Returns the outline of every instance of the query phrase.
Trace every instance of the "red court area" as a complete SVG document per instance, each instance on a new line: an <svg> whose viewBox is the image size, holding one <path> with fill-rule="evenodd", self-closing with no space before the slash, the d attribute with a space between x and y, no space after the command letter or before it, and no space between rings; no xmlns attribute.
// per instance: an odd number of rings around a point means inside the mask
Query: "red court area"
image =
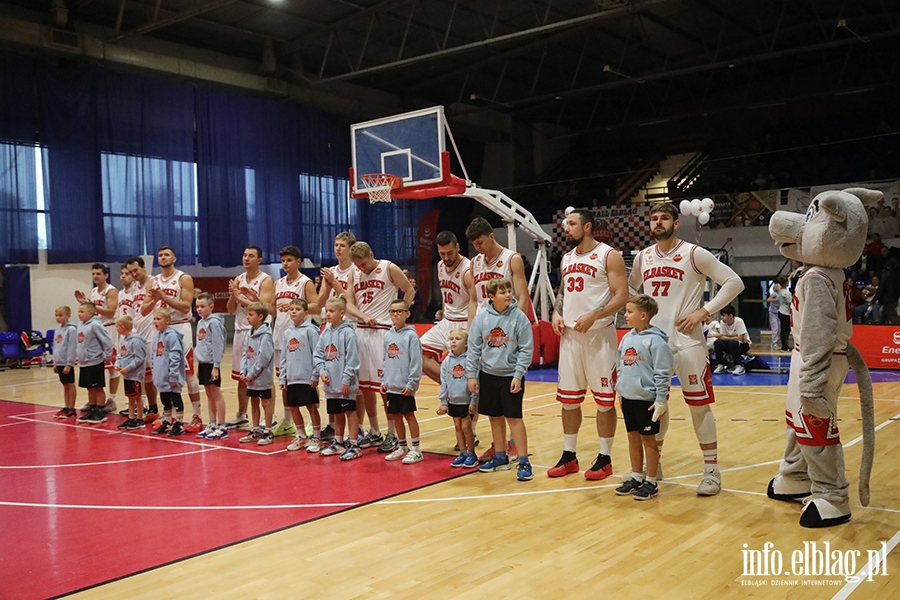
<svg viewBox="0 0 900 600"><path fill-rule="evenodd" d="M343 463L336 458L283 450L291 439L279 437L273 445L239 444L236 431L224 441L210 442L186 435L173 438L152 436L149 431L121 432L116 428L122 418L113 416L101 426L54 420L55 409L0 400L0 540L0 598L18 600L58 596L304 522L462 475L450 467L448 457L427 453L420 464L387 463L375 449L366 449L360 459Z"/></svg>

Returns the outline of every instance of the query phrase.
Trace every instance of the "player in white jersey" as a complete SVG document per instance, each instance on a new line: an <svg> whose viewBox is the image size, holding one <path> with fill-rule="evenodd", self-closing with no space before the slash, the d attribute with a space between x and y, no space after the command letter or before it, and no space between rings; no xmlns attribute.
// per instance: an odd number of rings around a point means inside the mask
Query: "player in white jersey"
<svg viewBox="0 0 900 600"><path fill-rule="evenodd" d="M674 355L674 372L678 376L684 398L689 407L695 432L704 458L704 475L698 488L699 495L715 495L721 490L721 479L717 461L717 436L715 419L711 409L714 398L708 354L701 324L705 319L731 302L744 288L740 277L706 250L676 238L675 233L679 226L678 211L670 202L654 205L650 213L650 225L656 244L640 252L635 259L629 279L629 286L636 291L643 283L644 292L657 300L660 310L651 322L669 335L669 345ZM721 286L717 294L703 305L703 298L708 276ZM661 448L668 425L668 416L664 415L660 422L661 427L657 439Z"/></svg>
<svg viewBox="0 0 900 600"><path fill-rule="evenodd" d="M161 273L152 278L151 286L141 308L142 314L152 314L157 307L168 308L171 313L170 327L181 334L186 366L185 381L193 411L191 422L184 426L184 430L189 433L197 433L203 430L203 424L200 412L201 406L198 379L195 370L193 356L193 334L190 322L192 317L191 309L194 296L194 282L191 276L175 268L176 256L174 250L166 245L158 248L157 261L161 269Z"/></svg>
<svg viewBox="0 0 900 600"><path fill-rule="evenodd" d="M389 420L388 436L382 437L379 426L375 392L381 392L381 379L384 348L384 333L391 328L390 305L398 297L398 290L402 290L406 301L411 304L416 293L411 283L398 266L387 260L376 260L368 243L358 241L350 247L350 256L354 266L348 278L347 312L357 320L357 333L360 360L359 389L364 402L357 402L357 410L361 424L364 409L368 416L370 429L360 442L360 448L381 443L379 451L388 452L397 448L387 448L399 443L393 428L393 421Z"/></svg>
<svg viewBox="0 0 900 600"><path fill-rule="evenodd" d="M81 290L75 291L75 297L79 304L90 302L95 305L97 314L109 335L112 342L113 352L111 360L105 363L105 368L109 375L109 394L103 408L104 412L110 413L116 410L115 399L119 385L120 373L114 369L118 337L115 325L115 319L118 306L118 290L108 282L109 268L105 263L94 263L91 268L91 275L94 286L87 297Z"/></svg>
<svg viewBox="0 0 900 600"><path fill-rule="evenodd" d="M281 264L286 275L275 282L275 302L277 311L273 331L273 340L275 348L275 354L274 363L277 377L279 372L280 358L284 340L284 334L286 330L292 323L289 312L292 300L301 299L307 301L309 313L318 313L317 294L312 280L298 270L302 261L302 253L298 247L290 245L280 249ZM286 390L282 389L281 393L284 412L284 418L272 432L274 436L292 436L297 434L297 428L294 423L290 408L286 404ZM303 426L302 421L299 425Z"/></svg>
<svg viewBox="0 0 900 600"><path fill-rule="evenodd" d="M450 231L441 231L436 237L436 243L441 260L438 264L438 277L442 300L443 318L421 337L423 353L423 372L440 385L440 360L450 348L449 340L450 332L455 329L467 329L469 300L474 291L469 259L459 254L459 245L455 234Z"/></svg>
<svg viewBox="0 0 900 600"><path fill-rule="evenodd" d="M259 267L262 261L262 249L256 246L247 246L242 256L242 265L246 271L228 283L230 295L227 305L228 312L235 315L232 364L232 379L238 381L238 411L235 419L227 422L226 428L249 428L247 412L249 402L246 383L241 380L240 367L244 343L252 328L247 319L247 306L256 301L266 303L270 316L276 312L274 282L269 275L261 271ZM272 318L267 317L267 323Z"/></svg>
<svg viewBox="0 0 900 600"><path fill-rule="evenodd" d="M566 215L566 236L576 243L576 247L564 255L561 264L562 279L552 320L554 331L561 336L557 400L561 403L564 449L559 462L547 472L549 477L560 477L579 470L576 452L578 432L582 421L582 406L588 386L597 406L596 424L600 445L599 453L592 467L585 472L585 479L602 480L612 474L611 453L616 427L615 394L617 351L615 315L627 302L629 295L625 266L621 254L606 244L596 241L593 236L594 221L591 211L582 209Z"/></svg>
<svg viewBox="0 0 900 600"><path fill-rule="evenodd" d="M145 343L148 356L152 356L151 349L157 332L154 326L152 312L146 315L142 314L141 309L151 286L151 278L146 271L144 259L138 255L127 259L126 264L133 280L132 287L132 305L134 310L133 319L133 331L142 337ZM152 375L148 361L143 385L148 401L148 411L145 417L145 422L153 422L159 415L157 403L157 392L152 380Z"/></svg>
<svg viewBox="0 0 900 600"><path fill-rule="evenodd" d="M133 298L134 288L134 280L126 264L122 264L120 278L123 288L118 291L118 301L116 318L127 315L134 318L135 314Z"/></svg>

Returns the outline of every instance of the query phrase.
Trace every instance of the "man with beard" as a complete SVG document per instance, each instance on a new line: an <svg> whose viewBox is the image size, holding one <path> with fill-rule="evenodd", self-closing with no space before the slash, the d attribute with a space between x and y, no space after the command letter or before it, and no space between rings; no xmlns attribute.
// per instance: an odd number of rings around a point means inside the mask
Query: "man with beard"
<svg viewBox="0 0 900 600"><path fill-rule="evenodd" d="M697 490L698 495L709 496L718 494L721 488L721 479L717 461L717 430L711 404L715 402L708 355L701 325L704 320L730 303L745 288L740 277L707 250L679 239L674 235L680 224L678 210L670 202L656 204L650 211L650 227L657 244L639 252L628 281L631 288L637 290L643 284L644 292L657 300L660 310L651 322L669 336L668 343L674 354L674 371L679 379L684 399L690 410L693 426L704 457L704 474ZM707 276L721 285L717 294L706 303L702 304ZM657 440L661 449L669 421L667 412L660 420L660 430Z"/></svg>
<svg viewBox="0 0 900 600"><path fill-rule="evenodd" d="M576 247L564 255L561 264L562 279L552 320L554 331L561 336L557 398L561 404L564 450L556 466L548 470L548 477L560 477L580 470L576 455L577 436L582 420L582 406L588 385L597 407L596 423L600 444L599 453L592 467L585 472L585 479L602 480L613 473L610 456L616 427L615 394L617 347L615 315L625 304L629 297L624 260L619 252L593 238L593 216L589 210L573 210L566 218L566 233L568 238L576 243Z"/></svg>
<svg viewBox="0 0 900 600"><path fill-rule="evenodd" d="M153 323L152 311L145 315L140 311L152 285L152 280L146 270L145 263L141 256L134 256L125 261L133 280L131 294L133 311L132 315L134 326L133 331L144 339L147 350L147 355L151 356L154 349L153 344L156 333ZM143 386L147 397L148 405L148 411L144 418L146 423L153 423L159 416L157 404L157 392L152 382L152 374L148 362Z"/></svg>

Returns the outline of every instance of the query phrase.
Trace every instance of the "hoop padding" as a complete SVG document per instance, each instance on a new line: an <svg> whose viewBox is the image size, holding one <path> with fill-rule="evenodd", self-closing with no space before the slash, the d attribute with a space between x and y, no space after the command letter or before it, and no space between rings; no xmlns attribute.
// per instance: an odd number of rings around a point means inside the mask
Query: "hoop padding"
<svg viewBox="0 0 900 600"><path fill-rule="evenodd" d="M360 176L370 200L370 203L383 202L392 202L391 191L401 186L401 179L395 175L383 173L377 173L373 174L365 174Z"/></svg>

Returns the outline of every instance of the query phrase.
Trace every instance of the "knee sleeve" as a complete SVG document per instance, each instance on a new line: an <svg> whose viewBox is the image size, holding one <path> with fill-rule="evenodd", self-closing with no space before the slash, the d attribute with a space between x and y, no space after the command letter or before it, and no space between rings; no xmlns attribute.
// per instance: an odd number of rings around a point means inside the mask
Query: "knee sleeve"
<svg viewBox="0 0 900 600"><path fill-rule="evenodd" d="M571 403L560 403L563 411L572 410L581 410L581 404L579 403L569 404Z"/></svg>
<svg viewBox="0 0 900 600"><path fill-rule="evenodd" d="M160 399L163 405L165 411L169 411L172 407L172 399L169 393L160 393Z"/></svg>
<svg viewBox="0 0 900 600"><path fill-rule="evenodd" d="M195 374L186 375L186 386L189 394L197 394L200 392L200 388L197 376Z"/></svg>
<svg viewBox="0 0 900 600"><path fill-rule="evenodd" d="M110 370L109 372L109 376L110 380L118 378L122 375L119 371L114 370Z"/></svg>
<svg viewBox="0 0 900 600"><path fill-rule="evenodd" d="M709 444L717 442L717 432L715 418L709 405L689 406L689 407L695 431L699 444Z"/></svg>

